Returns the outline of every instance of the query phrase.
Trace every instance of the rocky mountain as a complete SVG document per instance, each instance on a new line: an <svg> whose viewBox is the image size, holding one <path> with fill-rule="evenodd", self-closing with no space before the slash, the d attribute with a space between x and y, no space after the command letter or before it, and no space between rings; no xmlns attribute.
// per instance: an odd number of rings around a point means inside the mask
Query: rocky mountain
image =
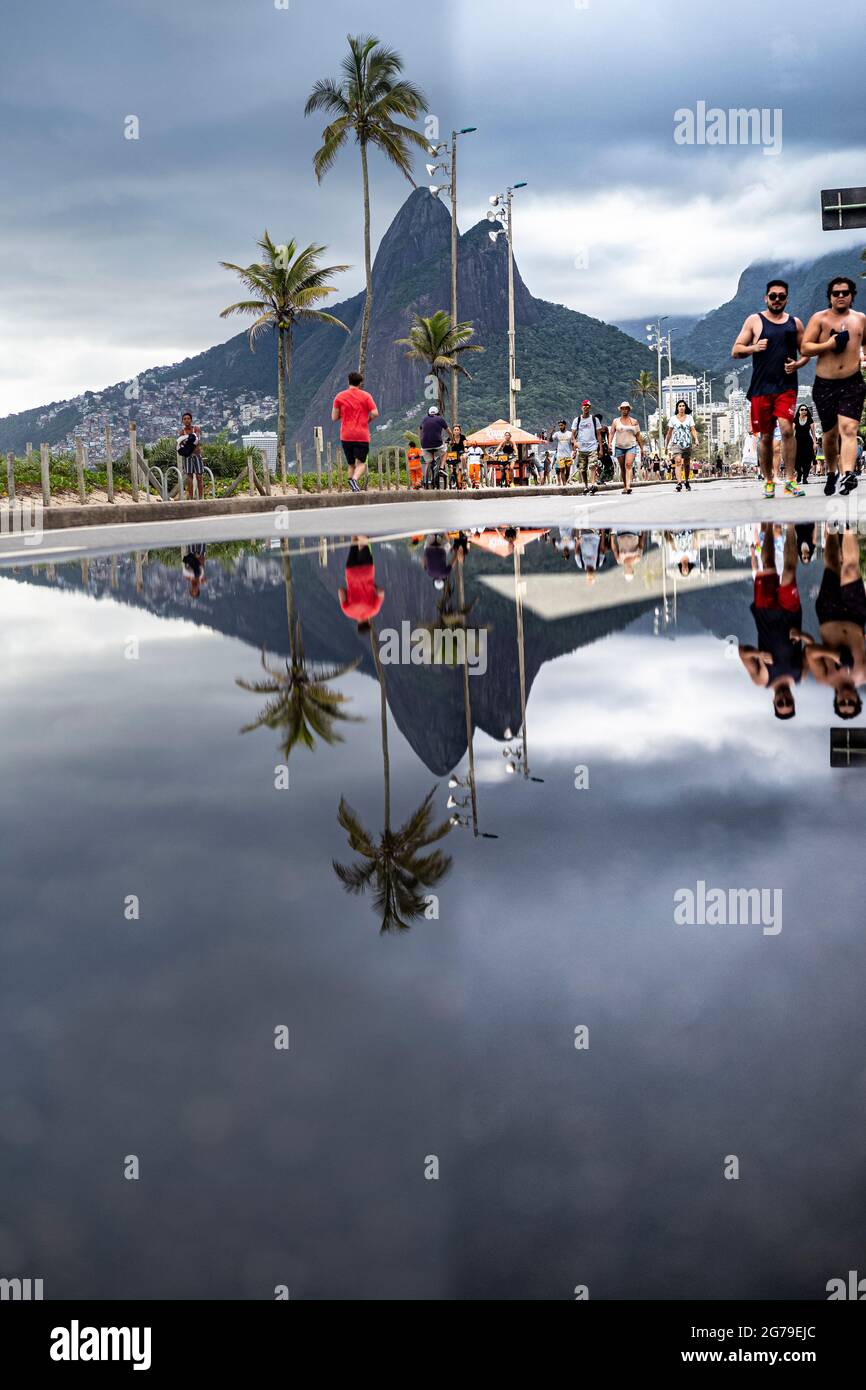
<svg viewBox="0 0 866 1390"><path fill-rule="evenodd" d="M90 440L94 458L105 422L121 432L130 417L138 421L140 434L147 442L172 431L182 408L193 407L208 436L225 427L234 439L246 428L272 428L275 423L275 351L267 336L251 351L244 331L226 342L170 366L154 367L136 380L0 419L0 452L46 441L57 449L69 446L74 433ZM412 191L381 241L373 268L374 302L367 362L367 383L381 409L374 443L400 443L406 428L415 428L425 407L423 367L408 360L395 340L407 335L413 312L429 314L450 304L450 213L425 187ZM548 427L563 413L569 417L585 394L609 417L642 368L655 373L655 356L643 345L644 320L624 320L619 328L533 295L515 268L518 375L523 383L518 413L528 428ZM468 432L507 412L507 252L504 237L491 242L485 220L459 238L459 314L475 325L475 340L487 349L467 362L474 380L460 383L460 421ZM755 262L741 274L734 298L697 320L673 316L675 370L705 367L715 373L731 369L730 347L747 313L760 306L767 277L781 273L791 282L791 307L802 319L826 303L825 286L832 273L861 275L859 252L849 248L800 264ZM286 406L290 454L297 439L309 455L313 428L320 423L335 442L338 432L330 423L330 403L357 361L363 293L329 307L350 329L350 335L327 325L301 324L296 331L292 381Z"/></svg>
<svg viewBox="0 0 866 1390"><path fill-rule="evenodd" d="M264 336L253 353L243 332L226 342L171 366L155 367L136 380L0 420L0 450L22 451L27 440L60 446L90 420L96 438L104 421L120 430L131 416L146 441L169 432L185 402L191 404L208 432L224 425L237 437L242 410L250 427L271 427L276 417L258 409L275 395L275 352ZM412 191L381 241L373 268L374 302L367 361L367 382L381 409L376 443L401 442L404 429L415 426L425 406L423 368L407 359L394 340L407 335L413 312L429 314L450 304L450 213L425 187ZM519 410L524 423L535 428L551 425L563 412L570 417L584 394L608 416L641 370L655 363L647 349L616 327L533 296L515 268L518 373L524 383ZM475 340L487 349L469 363L474 381L461 383L461 424L470 431L507 412L507 252L504 237L492 244L485 220L459 237L459 314L475 324ZM320 424L336 439L330 420L331 401L356 363L363 293L328 308L352 330L349 335L328 325L302 324L297 330L287 413L290 453L296 439L309 449L313 427Z"/></svg>

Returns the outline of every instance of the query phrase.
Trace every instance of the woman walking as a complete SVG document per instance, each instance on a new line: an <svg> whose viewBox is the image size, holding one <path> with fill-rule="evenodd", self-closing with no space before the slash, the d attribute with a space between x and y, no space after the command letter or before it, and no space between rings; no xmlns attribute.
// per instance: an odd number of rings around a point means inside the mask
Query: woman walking
<svg viewBox="0 0 866 1390"><path fill-rule="evenodd" d="M690 492L691 458L692 447L697 448L698 441L697 431L686 401L680 399L676 404L674 417L669 423L665 441L665 448L670 450L673 458L676 475L676 491L681 491L684 484L686 490Z"/></svg>
<svg viewBox="0 0 866 1390"><path fill-rule="evenodd" d="M816 432L812 412L806 405L800 405L795 421L795 452L796 480L798 484L805 484L816 457Z"/></svg>
<svg viewBox="0 0 866 1390"><path fill-rule="evenodd" d="M450 475L449 486L453 489L461 490L464 484L464 457L467 451L466 438L460 426L455 424L451 434L451 439L446 458L449 468Z"/></svg>
<svg viewBox="0 0 866 1390"><path fill-rule="evenodd" d="M614 455L619 465L623 487L623 493L627 495L632 491L632 477L635 460L638 448L644 446L638 419L632 416L630 402L624 399L619 408L620 414L612 424Z"/></svg>

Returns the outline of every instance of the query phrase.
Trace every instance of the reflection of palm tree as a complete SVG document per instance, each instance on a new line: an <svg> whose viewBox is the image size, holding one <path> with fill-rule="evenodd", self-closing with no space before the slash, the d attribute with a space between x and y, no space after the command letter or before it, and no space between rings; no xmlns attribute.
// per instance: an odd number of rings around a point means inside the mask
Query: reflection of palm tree
<svg viewBox="0 0 866 1390"><path fill-rule="evenodd" d="M341 798L338 820L348 836L350 849L361 855L361 861L348 865L333 861L334 871L348 893L360 894L372 887L375 910L382 913L381 932L409 929L412 920L424 914L427 902L421 888L435 886L450 869L451 857L438 849L426 854L424 850L444 837L451 830L448 820L437 826L431 825L433 789L400 829L391 830L390 775L385 684L374 629L371 625L371 643L380 689L382 746L384 781L384 829L378 841L363 827L355 811Z"/></svg>
<svg viewBox="0 0 866 1390"><path fill-rule="evenodd" d="M284 540L281 544L290 649L290 658L285 663L285 670L269 665L266 653L262 651L262 663L269 679L252 682L238 679L237 684L243 689L271 697L255 721L241 729L245 733L261 727L284 730L282 752L286 760L294 747L300 743L312 750L317 737L329 745L344 741L334 726L337 721L355 721L343 708L347 696L328 688L328 683L356 668L358 660L339 666L308 665L305 661L299 614L294 613L293 579L288 545Z"/></svg>

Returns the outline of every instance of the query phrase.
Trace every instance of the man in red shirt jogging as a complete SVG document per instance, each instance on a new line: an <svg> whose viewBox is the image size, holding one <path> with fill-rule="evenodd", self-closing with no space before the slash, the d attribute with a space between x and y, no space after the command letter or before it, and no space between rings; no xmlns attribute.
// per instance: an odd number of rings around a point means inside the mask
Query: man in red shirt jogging
<svg viewBox="0 0 866 1390"><path fill-rule="evenodd" d="M370 631L372 618L380 611L384 598L384 589L376 586L373 557L368 536L353 536L346 563L345 576L345 587L338 590L341 609L346 617L356 622L359 634L363 635Z"/></svg>
<svg viewBox="0 0 866 1390"><path fill-rule="evenodd" d="M348 378L348 388L335 397L332 409L332 420L341 422L340 438L348 465L350 490L360 492L358 484L365 470L370 444L370 420L377 417L379 412L371 395L362 389L364 378L360 372L350 372Z"/></svg>

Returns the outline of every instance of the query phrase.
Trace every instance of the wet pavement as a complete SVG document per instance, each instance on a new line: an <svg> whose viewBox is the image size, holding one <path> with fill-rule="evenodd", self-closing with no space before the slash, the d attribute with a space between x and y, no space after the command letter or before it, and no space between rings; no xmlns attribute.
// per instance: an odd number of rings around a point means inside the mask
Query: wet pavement
<svg viewBox="0 0 866 1390"><path fill-rule="evenodd" d="M362 538L297 534L220 540L216 522L171 544L0 568L4 864L0 1265L44 1277L46 1298L270 1298L281 1283L297 1298L572 1298L579 1283L595 1298L825 1298L825 1284L861 1260L864 1072L862 877L853 839L862 827L861 712L845 704L866 680L855 612L864 564L857 532L827 528L810 491L806 522L792 499L734 525L688 526L688 511L642 526L639 494L554 524L503 497L495 525L409 534ZM846 736L849 766L831 766L831 730ZM718 495L708 483L684 501L700 512Z"/></svg>

